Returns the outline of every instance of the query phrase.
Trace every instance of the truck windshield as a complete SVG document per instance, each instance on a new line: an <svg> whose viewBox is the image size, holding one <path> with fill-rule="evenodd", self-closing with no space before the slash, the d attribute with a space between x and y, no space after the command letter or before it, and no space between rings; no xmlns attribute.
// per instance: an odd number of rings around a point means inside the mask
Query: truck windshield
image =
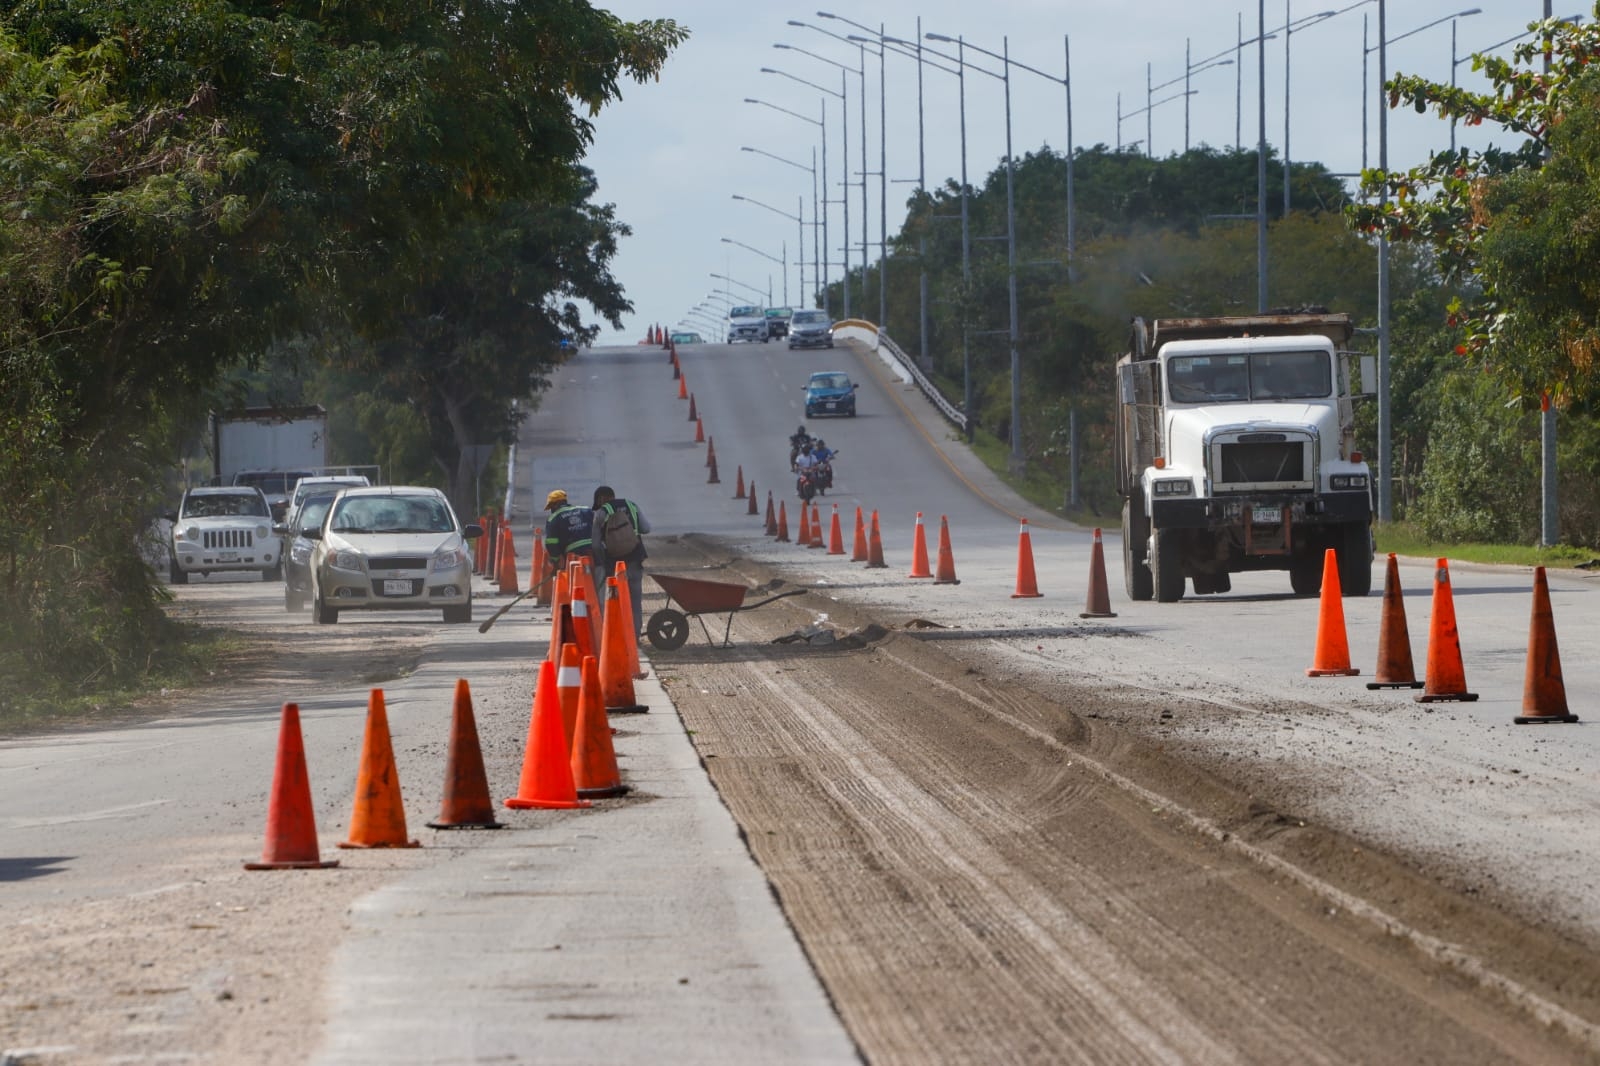
<svg viewBox="0 0 1600 1066"><path fill-rule="evenodd" d="M1168 365L1168 386L1170 398L1176 402L1243 402L1279 399L1306 399L1327 397L1332 391L1331 366L1327 352L1291 351L1172 357Z"/></svg>
<svg viewBox="0 0 1600 1066"><path fill-rule="evenodd" d="M729 313L729 318L735 318L763 317L763 308L752 306L742 306L732 308Z"/></svg>

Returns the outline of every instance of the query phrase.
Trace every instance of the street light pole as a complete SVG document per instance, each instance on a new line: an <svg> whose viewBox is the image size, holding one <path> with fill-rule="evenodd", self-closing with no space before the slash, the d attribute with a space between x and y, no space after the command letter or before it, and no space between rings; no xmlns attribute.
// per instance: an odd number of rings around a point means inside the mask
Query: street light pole
<svg viewBox="0 0 1600 1066"><path fill-rule="evenodd" d="M842 204L844 233L842 250L844 270L842 281L844 318L851 318L849 251L849 190L850 184L848 158L849 139L848 134L847 74L855 69L843 63L796 46L783 43L774 43L775 48L797 52L839 68L841 72L841 89L836 93L832 90L821 90L839 98L841 105L843 157L842 166ZM860 70L862 81L862 157L865 170L865 70L864 61ZM863 174L862 184L863 231L865 235L865 215L866 209L865 190L866 180ZM788 26L817 29L799 20L788 20ZM771 71L816 88L822 88L783 72ZM863 248L863 300L865 297L865 248ZM829 36L836 36L825 31L817 30Z"/></svg>

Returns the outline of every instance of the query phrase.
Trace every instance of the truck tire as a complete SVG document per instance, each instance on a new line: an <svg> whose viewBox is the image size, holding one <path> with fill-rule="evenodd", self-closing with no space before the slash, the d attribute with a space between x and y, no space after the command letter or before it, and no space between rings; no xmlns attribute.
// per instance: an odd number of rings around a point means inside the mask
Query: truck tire
<svg viewBox="0 0 1600 1066"><path fill-rule="evenodd" d="M1366 523L1352 523L1345 526L1336 552L1341 595L1345 597L1367 597L1372 589L1372 559L1373 553L1371 531Z"/></svg>
<svg viewBox="0 0 1600 1066"><path fill-rule="evenodd" d="M279 582L283 580L283 575L282 564L273 567L267 568L262 571L262 581L268 583Z"/></svg>
<svg viewBox="0 0 1600 1066"><path fill-rule="evenodd" d="M1156 529L1153 535L1153 548L1150 568L1155 589L1155 597L1158 602L1176 602L1182 599L1185 591L1185 581L1180 562L1180 541L1176 531Z"/></svg>
<svg viewBox="0 0 1600 1066"><path fill-rule="evenodd" d="M1320 557L1313 561L1296 560L1291 562L1289 573L1292 591L1298 596L1306 597L1320 595L1323 572L1323 563Z"/></svg>
<svg viewBox="0 0 1600 1066"><path fill-rule="evenodd" d="M1124 501L1122 521L1122 542L1126 593L1132 601L1150 601L1154 595L1154 583L1148 563L1145 557L1148 526L1141 510L1130 501Z"/></svg>

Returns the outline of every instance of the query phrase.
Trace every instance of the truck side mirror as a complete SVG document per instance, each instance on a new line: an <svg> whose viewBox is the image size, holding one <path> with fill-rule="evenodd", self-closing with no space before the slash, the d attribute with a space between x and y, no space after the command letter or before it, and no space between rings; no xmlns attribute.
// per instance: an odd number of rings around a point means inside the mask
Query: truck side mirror
<svg viewBox="0 0 1600 1066"><path fill-rule="evenodd" d="M176 511L167 511L162 513L162 517L170 523L176 524L178 520L178 516Z"/></svg>

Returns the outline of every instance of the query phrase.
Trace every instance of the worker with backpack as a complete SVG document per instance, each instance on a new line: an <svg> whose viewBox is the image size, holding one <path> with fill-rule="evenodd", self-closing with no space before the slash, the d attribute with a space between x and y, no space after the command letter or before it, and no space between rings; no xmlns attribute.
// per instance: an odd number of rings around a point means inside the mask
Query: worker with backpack
<svg viewBox="0 0 1600 1066"><path fill-rule="evenodd" d="M636 637L642 631L642 586L643 566L647 553L642 537L651 531L650 524L636 503L617 497L611 486L601 485L595 490L593 508L592 549L596 565L597 584L613 574L615 562L625 562Z"/></svg>

